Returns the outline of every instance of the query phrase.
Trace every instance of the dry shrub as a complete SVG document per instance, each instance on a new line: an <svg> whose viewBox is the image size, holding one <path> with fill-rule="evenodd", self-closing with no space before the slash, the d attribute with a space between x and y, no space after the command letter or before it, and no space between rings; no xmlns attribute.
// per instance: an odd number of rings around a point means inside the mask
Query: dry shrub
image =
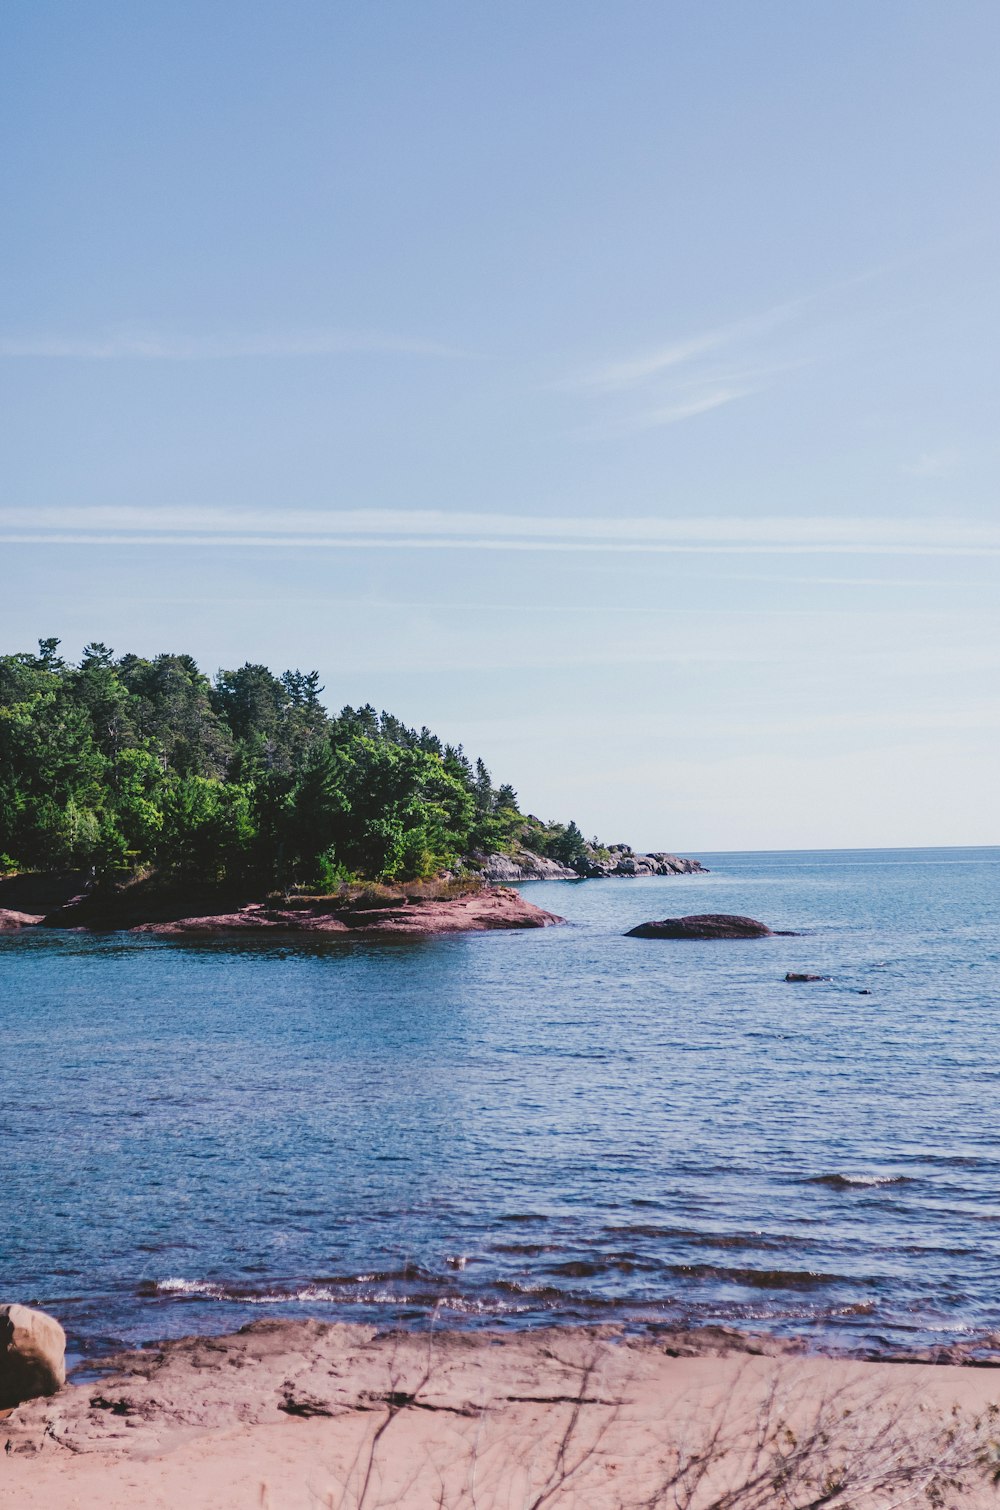
<svg viewBox="0 0 1000 1510"><path fill-rule="evenodd" d="M478 894L486 888L486 883L477 877L452 877L405 883L402 888L407 900L417 902L454 900Z"/></svg>
<svg viewBox="0 0 1000 1510"><path fill-rule="evenodd" d="M486 883L476 877L451 877L398 883L371 882L341 882L333 891L321 894L293 888L292 894L298 902L334 902L346 909L360 909L402 906L407 903L417 903L456 900L477 894L486 889Z"/></svg>
<svg viewBox="0 0 1000 1510"><path fill-rule="evenodd" d="M682 1414L672 1413L654 1436L638 1434L626 1419L628 1401L605 1398L599 1382L600 1352L577 1368L577 1390L547 1402L557 1411L530 1435L519 1434L495 1411L467 1412L422 1398L435 1373L431 1359L416 1386L391 1379L383 1398L385 1408L335 1492L322 1498L323 1510L367 1510L400 1504L449 1510L735 1510L982 1510L999 1502L1000 1447L996 1406L979 1416L965 1416L956 1408L944 1415L915 1397L847 1385L807 1404L776 1371L771 1386L744 1409L734 1404L738 1388L721 1405L706 1411L687 1401ZM403 1500L393 1489L391 1427L406 1410L442 1410L481 1415L481 1422L461 1461L411 1463ZM614 1458L633 1474L632 1487L608 1477L605 1465ZM637 1442L642 1443L643 1458L627 1462ZM491 1420L497 1440L488 1441Z"/></svg>
<svg viewBox="0 0 1000 1510"><path fill-rule="evenodd" d="M878 1389L838 1388L807 1406L790 1398L788 1385L780 1386L778 1374L749 1417L720 1408L709 1423L692 1421L671 1433L664 1445L662 1474L650 1494L637 1503L635 1510L815 1510L828 1506L843 1510L889 1510L918 1505L939 1510L993 1504L999 1465L995 1406L981 1416L965 1416L956 1408L944 1416L912 1394L887 1399Z"/></svg>

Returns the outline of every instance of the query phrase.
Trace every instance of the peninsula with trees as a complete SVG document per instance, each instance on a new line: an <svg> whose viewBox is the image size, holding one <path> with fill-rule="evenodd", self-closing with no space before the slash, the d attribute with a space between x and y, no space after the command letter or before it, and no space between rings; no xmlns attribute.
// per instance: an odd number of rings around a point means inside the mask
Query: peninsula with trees
<svg viewBox="0 0 1000 1510"><path fill-rule="evenodd" d="M255 899L257 927L267 923L263 898L275 904L274 926L308 926L306 899L335 899L340 913L367 900L376 911L433 904L465 919L455 926L525 926L501 917L534 907L501 886L475 901L485 883L545 878L682 873L700 870L699 862L586 840L576 822L545 822L521 811L514 787L495 783L486 765L424 728L417 730L369 705L327 713L317 671L282 673L251 663L207 677L190 656L167 653L148 659L91 642L77 664L62 658L58 639L42 639L36 652L0 656L0 878L0 907L13 927L21 901L24 921L87 925L92 916L127 918L176 912L178 897L215 898L214 916L255 925L245 899ZM56 878L67 878L74 897L60 895ZM327 906L327 926L344 926Z"/></svg>

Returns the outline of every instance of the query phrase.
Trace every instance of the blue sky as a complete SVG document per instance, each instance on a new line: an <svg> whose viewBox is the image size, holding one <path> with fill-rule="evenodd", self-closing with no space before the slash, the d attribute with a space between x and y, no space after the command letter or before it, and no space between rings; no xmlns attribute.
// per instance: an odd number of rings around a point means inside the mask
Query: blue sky
<svg viewBox="0 0 1000 1510"><path fill-rule="evenodd" d="M1000 714L997 91L1000 10L991 2L902 0L469 3L89 4L10 0L0 54L5 230L0 246L0 646L9 651L57 633L71 654L96 637L123 651L190 650L209 671L247 659L320 669L330 705L368 700L467 744L543 816L575 816L588 833L677 850L1000 842L996 749Z"/></svg>

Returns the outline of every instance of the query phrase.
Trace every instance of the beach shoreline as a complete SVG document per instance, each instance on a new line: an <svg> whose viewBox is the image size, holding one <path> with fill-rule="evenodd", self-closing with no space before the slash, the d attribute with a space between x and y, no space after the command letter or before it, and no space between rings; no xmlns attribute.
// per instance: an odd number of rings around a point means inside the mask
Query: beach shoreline
<svg viewBox="0 0 1000 1510"><path fill-rule="evenodd" d="M288 1510L374 1505L498 1507L526 1503L611 1507L675 1502L652 1498L691 1453L709 1457L699 1493L747 1472L746 1443L763 1432L774 1451L790 1430L817 1460L796 1470L816 1470L837 1432L860 1473L889 1473L892 1458L914 1475L932 1475L950 1452L972 1451L977 1425L1000 1398L1000 1373L952 1364L869 1362L825 1355L796 1344L715 1329L638 1338L609 1328L568 1327L519 1332L436 1330L419 1333L314 1321L263 1320L226 1337L193 1337L99 1360L57 1396L24 1404L0 1423L7 1451L0 1459L0 1500L31 1510L70 1504L80 1510L123 1510L134 1505L210 1510L246 1505ZM993 1503L970 1467L961 1505Z"/></svg>

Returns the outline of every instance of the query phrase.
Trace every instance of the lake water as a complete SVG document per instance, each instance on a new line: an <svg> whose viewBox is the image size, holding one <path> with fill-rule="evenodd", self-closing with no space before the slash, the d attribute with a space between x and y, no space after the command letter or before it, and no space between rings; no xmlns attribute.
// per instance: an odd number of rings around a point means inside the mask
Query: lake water
<svg viewBox="0 0 1000 1510"><path fill-rule="evenodd" d="M568 928L379 943L291 937L193 943L121 935L25 934L0 937L0 1133L3 1151L0 1298L39 1304L61 1317L78 1351L190 1332L227 1331L265 1313L468 1325L558 1322L716 1322L808 1335L828 1345L889 1349L1000 1333L1000 849L713 855L707 877L527 884L526 896L572 920ZM644 941L621 936L643 919L703 911L743 912L803 936L732 942ZM828 974L820 984L785 984L786 970Z"/></svg>

